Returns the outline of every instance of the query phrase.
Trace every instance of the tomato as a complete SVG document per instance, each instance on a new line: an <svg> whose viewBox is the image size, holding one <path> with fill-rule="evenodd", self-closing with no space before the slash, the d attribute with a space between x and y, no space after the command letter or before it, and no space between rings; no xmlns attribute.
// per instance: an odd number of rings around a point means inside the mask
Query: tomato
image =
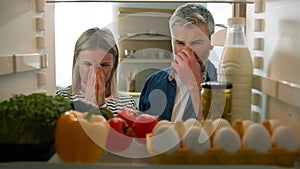
<svg viewBox="0 0 300 169"><path fill-rule="evenodd" d="M127 108L123 109L115 116L121 118L124 120L125 120L129 127L132 127L132 125L136 118L137 114L136 110L131 109Z"/></svg>
<svg viewBox="0 0 300 169"><path fill-rule="evenodd" d="M131 143L133 138L131 136L129 132L128 134L128 127L126 121L118 117L115 117L108 120L110 127L107 138L106 146L107 150L114 152L117 152L122 151L126 149L130 146Z"/></svg>
<svg viewBox="0 0 300 169"><path fill-rule="evenodd" d="M146 135L147 133L151 133L154 127L158 122L158 119L155 117L151 115L147 114L142 114L138 116L137 116L135 121L134 121L132 125L132 129L135 134L136 138L137 136L137 141L143 144L147 143L146 142Z"/></svg>
<svg viewBox="0 0 300 169"><path fill-rule="evenodd" d="M118 132L122 134L125 134L125 130L124 129L127 124L126 123L123 119L119 118L112 118L108 120L108 122L111 128Z"/></svg>

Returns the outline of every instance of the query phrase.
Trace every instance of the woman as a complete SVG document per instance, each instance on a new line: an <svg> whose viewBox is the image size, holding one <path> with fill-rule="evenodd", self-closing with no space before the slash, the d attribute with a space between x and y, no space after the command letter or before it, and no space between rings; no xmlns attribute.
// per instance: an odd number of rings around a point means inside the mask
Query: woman
<svg viewBox="0 0 300 169"><path fill-rule="evenodd" d="M119 55L117 46L112 33L109 29L105 28L100 29L98 28L92 28L87 30L80 36L75 45L75 48L73 61L72 86L58 90L56 94L62 95L74 101L74 108L79 107L84 103L75 102L83 99L89 103L92 103L100 107L106 107L115 113L118 113L121 109L126 108L137 109L136 104L132 97L127 95L118 93L116 81L116 70L118 66Z"/></svg>

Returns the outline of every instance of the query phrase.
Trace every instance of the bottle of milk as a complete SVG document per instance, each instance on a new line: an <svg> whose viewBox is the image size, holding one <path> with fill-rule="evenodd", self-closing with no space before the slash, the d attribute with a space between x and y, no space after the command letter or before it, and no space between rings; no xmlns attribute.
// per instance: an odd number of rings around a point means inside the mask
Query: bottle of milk
<svg viewBox="0 0 300 169"><path fill-rule="evenodd" d="M252 81L253 69L252 58L248 47L246 43L244 28L245 24L245 18L239 18L229 18L228 21L227 35L220 61L220 66L218 70L218 81L229 82L233 84L232 92L231 117L231 121L234 121L236 119L243 119L243 120L251 118L251 95Z"/></svg>

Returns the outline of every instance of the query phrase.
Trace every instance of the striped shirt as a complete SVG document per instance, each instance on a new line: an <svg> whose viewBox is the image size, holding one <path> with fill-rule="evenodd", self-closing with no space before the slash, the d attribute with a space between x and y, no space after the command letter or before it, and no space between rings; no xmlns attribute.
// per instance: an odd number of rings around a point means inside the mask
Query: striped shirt
<svg viewBox="0 0 300 169"><path fill-rule="evenodd" d="M121 110L125 108L128 108L137 110L137 107L133 97L128 95L119 93L120 94L116 97L110 97L105 99L105 103L106 107L116 114L117 113ZM68 88L64 88L57 90L56 94L59 95L61 95L71 100L80 99L84 99L84 97L83 95L75 94L71 93L71 86L66 87Z"/></svg>

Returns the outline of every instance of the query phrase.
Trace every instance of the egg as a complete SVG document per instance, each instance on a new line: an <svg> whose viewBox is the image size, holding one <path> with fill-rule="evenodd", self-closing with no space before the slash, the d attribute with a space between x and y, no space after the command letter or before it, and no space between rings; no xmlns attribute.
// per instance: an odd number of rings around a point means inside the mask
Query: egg
<svg viewBox="0 0 300 169"><path fill-rule="evenodd" d="M171 126L174 127L176 131L180 138L180 140L182 140L185 134L185 128L184 124L182 120L177 120L174 125Z"/></svg>
<svg viewBox="0 0 300 169"><path fill-rule="evenodd" d="M283 126L283 122L277 119L269 119L270 124L273 132L274 131L275 131L277 127L281 126L282 124Z"/></svg>
<svg viewBox="0 0 300 169"><path fill-rule="evenodd" d="M156 130L152 132L151 143L151 150L156 154L167 153L171 153L173 152L180 147L180 138L175 128L173 125L167 124L161 124Z"/></svg>
<svg viewBox="0 0 300 169"><path fill-rule="evenodd" d="M254 123L253 121L249 120L243 120L242 124L243 122L244 131L246 131L248 127Z"/></svg>
<svg viewBox="0 0 300 169"><path fill-rule="evenodd" d="M162 125L166 125L164 124L168 125L172 125L173 124L169 121L167 120L160 120L154 127L152 130L152 133L156 133L157 131L156 130Z"/></svg>
<svg viewBox="0 0 300 169"><path fill-rule="evenodd" d="M206 132L209 136L212 136L214 132L215 128L214 130L214 125L212 120L210 119L206 119L203 125L203 127Z"/></svg>
<svg viewBox="0 0 300 169"><path fill-rule="evenodd" d="M218 118L213 121L214 129L217 130L218 130L223 127L231 127L231 124L226 120L222 118Z"/></svg>
<svg viewBox="0 0 300 169"><path fill-rule="evenodd" d="M290 152L294 152L298 150L299 150L300 146L299 140L296 133L294 129L289 126L282 125L278 127L273 131L272 138L272 142L274 146L279 146Z"/></svg>
<svg viewBox="0 0 300 169"><path fill-rule="evenodd" d="M186 130L190 130L193 126L197 126L202 127L202 124L197 119L193 118L190 118L184 121L184 125Z"/></svg>
<svg viewBox="0 0 300 169"><path fill-rule="evenodd" d="M206 132L202 127L197 126L193 126L188 132L183 140L183 147L189 148L191 150L196 153L200 154L204 153L211 148L211 143L209 135Z"/></svg>
<svg viewBox="0 0 300 169"><path fill-rule="evenodd" d="M268 131L262 124L258 123L253 123L255 124L250 125L244 133L243 139L242 142L244 146L247 146L252 148L257 152L261 153L265 153L270 149L272 145L271 143L271 139L270 135Z"/></svg>
<svg viewBox="0 0 300 169"><path fill-rule="evenodd" d="M220 128L215 134L213 142L213 146L216 147L218 147L224 150L225 152L230 153L234 153L241 149L241 140L239 134L231 127L226 126L221 128Z"/></svg>
<svg viewBox="0 0 300 169"><path fill-rule="evenodd" d="M243 120L240 119L236 119L234 123L233 128L239 135L241 139L243 137L244 131Z"/></svg>

